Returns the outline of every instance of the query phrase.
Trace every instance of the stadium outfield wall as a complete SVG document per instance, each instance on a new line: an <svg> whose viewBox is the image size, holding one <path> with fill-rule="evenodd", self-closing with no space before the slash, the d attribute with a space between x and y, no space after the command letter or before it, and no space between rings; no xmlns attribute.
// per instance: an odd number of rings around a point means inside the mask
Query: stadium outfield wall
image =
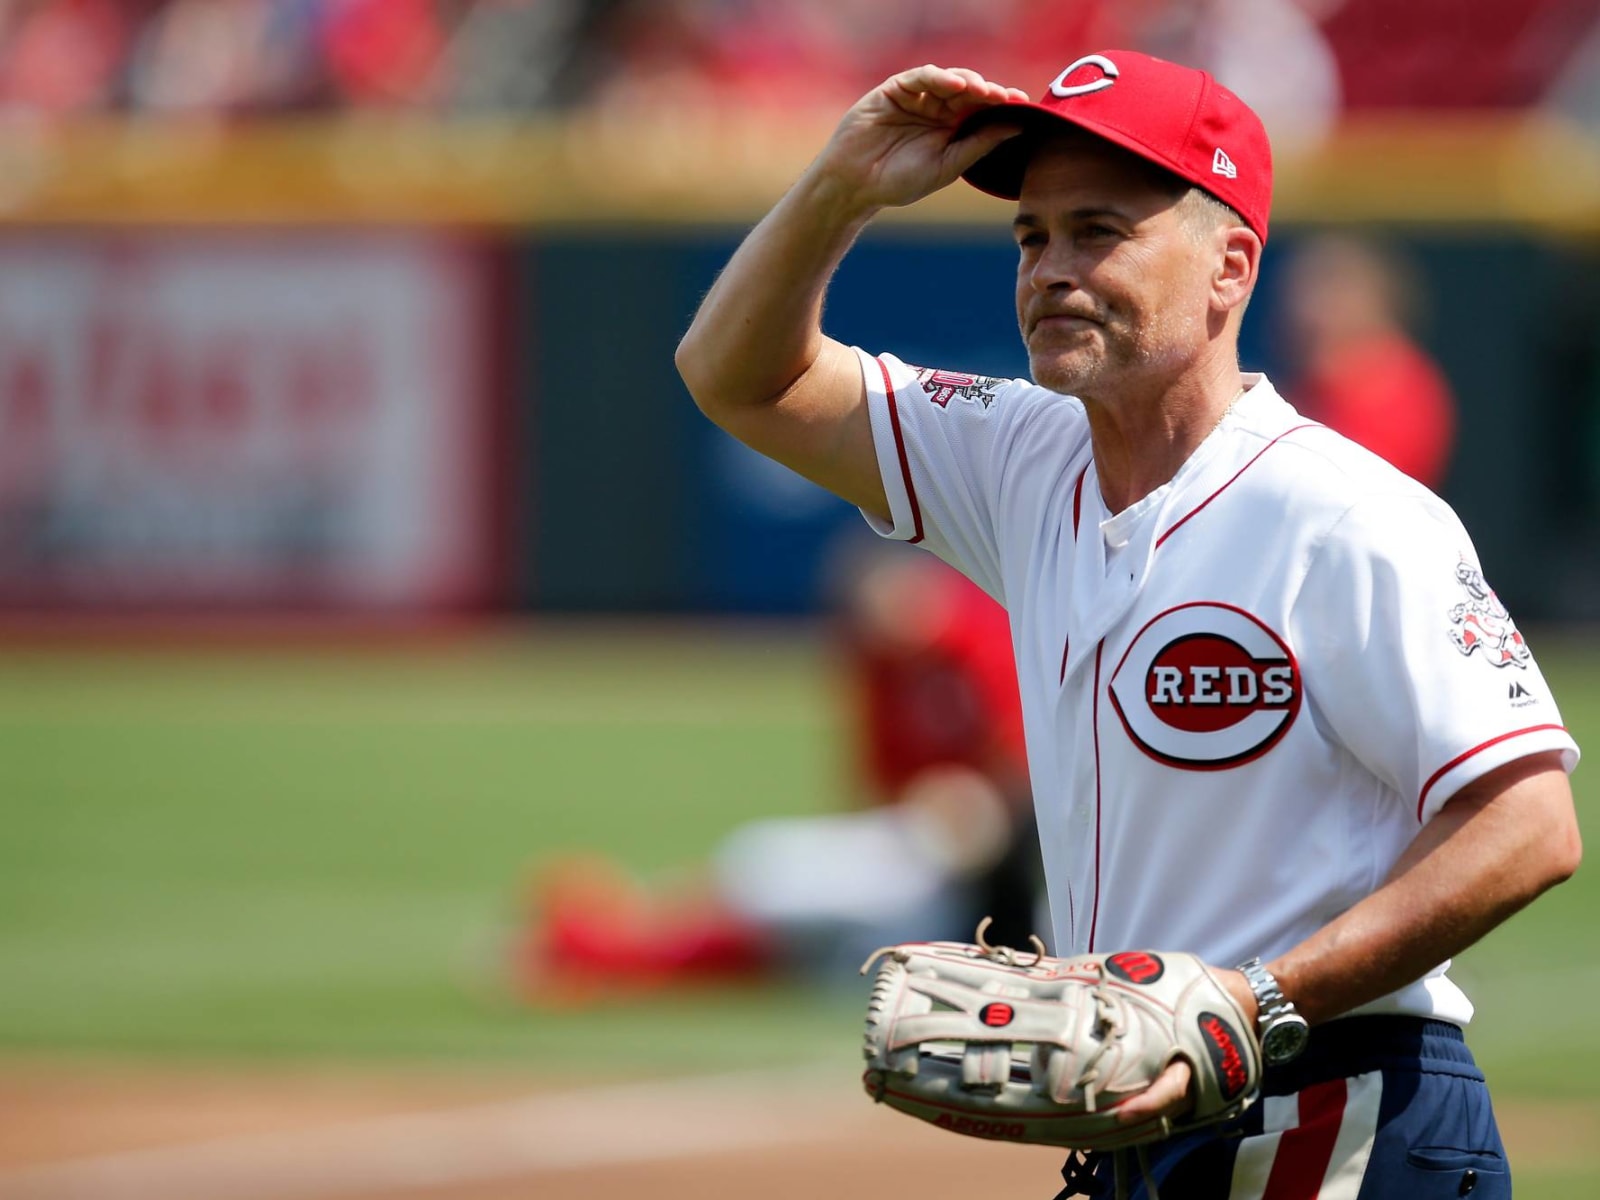
<svg viewBox="0 0 1600 1200"><path fill-rule="evenodd" d="M737 238L801 168L828 125L804 115L778 128L749 114L721 114L708 124L664 113L644 122L594 115L556 126L444 125L370 119L249 126L93 124L11 139L0 153L0 443L0 605L13 610L228 609L362 612L561 611L806 612L815 609L827 554L859 524L843 505L718 435L694 412L672 369L672 347ZM1600 617L1600 215L1600 151L1577 130L1542 119L1351 125L1317 155L1282 161L1272 248L1246 331L1246 359L1278 373L1274 264L1306 233L1333 225L1377 232L1413 260L1431 305L1421 339L1443 364L1462 402L1461 438L1446 492L1468 521L1501 594L1530 619ZM1009 312L1013 254L1001 202L955 188L877 226L841 270L828 315L835 335L917 361L999 375L1026 369Z"/></svg>

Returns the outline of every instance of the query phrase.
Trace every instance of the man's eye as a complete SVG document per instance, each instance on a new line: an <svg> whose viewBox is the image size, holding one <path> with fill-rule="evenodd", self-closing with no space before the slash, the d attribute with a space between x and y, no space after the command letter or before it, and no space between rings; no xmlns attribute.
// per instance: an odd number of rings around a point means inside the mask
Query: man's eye
<svg viewBox="0 0 1600 1200"><path fill-rule="evenodd" d="M1044 234L1035 231L1021 234L1016 238L1018 246L1024 248L1042 245L1046 240Z"/></svg>
<svg viewBox="0 0 1600 1200"><path fill-rule="evenodd" d="M1110 226L1099 224L1090 224L1084 228L1085 236L1094 239L1100 239L1113 238L1119 236L1118 231Z"/></svg>

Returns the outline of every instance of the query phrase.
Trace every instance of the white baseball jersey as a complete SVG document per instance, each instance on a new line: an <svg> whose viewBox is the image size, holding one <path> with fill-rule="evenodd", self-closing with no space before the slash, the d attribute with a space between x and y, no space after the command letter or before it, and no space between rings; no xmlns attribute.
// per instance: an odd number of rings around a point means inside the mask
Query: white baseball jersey
<svg viewBox="0 0 1600 1200"><path fill-rule="evenodd" d="M1462 786L1496 766L1538 751L1561 750L1569 771L1578 753L1522 637L1484 580L1470 538L1448 505L1365 449L1296 413L1262 376L1246 376L1247 391L1170 482L1115 516L1103 506L1082 402L1030 384L924 369L861 353L876 451L894 522L868 521L883 535L920 543L967 574L1009 609L1025 716L1029 763L1058 954L1146 947L1192 951L1221 966L1284 952L1376 889L1417 832ZM1473 1008L1445 973L1447 966L1365 1009L1468 1021Z"/></svg>

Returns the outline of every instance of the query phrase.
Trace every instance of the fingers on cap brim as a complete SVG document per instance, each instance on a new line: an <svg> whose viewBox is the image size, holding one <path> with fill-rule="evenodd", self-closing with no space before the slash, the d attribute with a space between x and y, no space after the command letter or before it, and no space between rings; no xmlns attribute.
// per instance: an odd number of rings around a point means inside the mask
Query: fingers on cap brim
<svg viewBox="0 0 1600 1200"><path fill-rule="evenodd" d="M1003 124L1016 129L1016 135L1003 141L964 172L963 179L984 192L1006 199L1017 199L1020 194L1023 175L1030 157L1042 137L1052 131L1062 131L1071 126L1058 117L1029 106L1015 104L989 107L973 114L963 123L960 136L966 137L981 129Z"/></svg>

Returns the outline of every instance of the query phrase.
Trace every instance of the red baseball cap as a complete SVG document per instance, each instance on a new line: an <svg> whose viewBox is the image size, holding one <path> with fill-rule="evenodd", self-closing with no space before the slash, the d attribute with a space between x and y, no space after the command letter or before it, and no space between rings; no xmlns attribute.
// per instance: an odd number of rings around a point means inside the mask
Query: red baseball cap
<svg viewBox="0 0 1600 1200"><path fill-rule="evenodd" d="M1265 243L1267 237L1272 185L1271 151L1265 128L1257 115L1232 92L1218 84L1208 73L1129 50L1109 50L1080 57L1053 78L1040 102L1013 103L977 110L961 124L957 137L996 120L1021 120L1025 131L997 147L963 173L963 178L981 190L1006 199L1018 199L1026 165L1040 137L1062 120L1093 133L1173 173L1234 208Z"/></svg>

